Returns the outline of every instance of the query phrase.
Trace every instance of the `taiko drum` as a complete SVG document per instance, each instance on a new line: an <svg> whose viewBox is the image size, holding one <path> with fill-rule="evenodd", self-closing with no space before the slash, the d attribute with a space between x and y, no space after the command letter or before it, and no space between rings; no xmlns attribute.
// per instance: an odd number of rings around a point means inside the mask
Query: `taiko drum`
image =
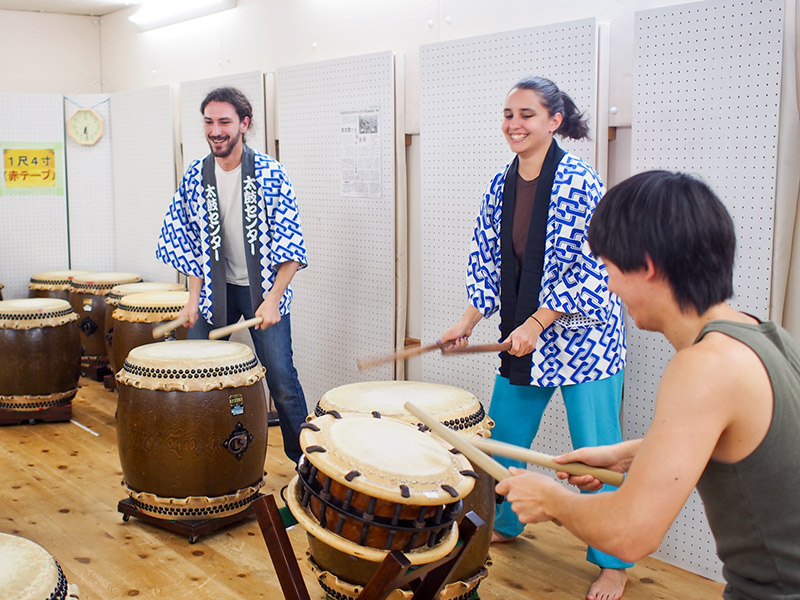
<svg viewBox="0 0 800 600"><path fill-rule="evenodd" d="M30 279L28 285L28 297L48 297L57 298L65 300L69 299L70 282L73 277L77 275L87 275L93 272L88 270L58 270L54 271L46 271L35 273Z"/></svg>
<svg viewBox="0 0 800 600"><path fill-rule="evenodd" d="M37 543L23 537L0 533L0 590L2 590L2 597L14 600L79 600L79 591L77 585L68 583L60 565L50 553Z"/></svg>
<svg viewBox="0 0 800 600"><path fill-rule="evenodd" d="M235 514L249 507L263 484L264 464L267 447L267 405L263 382L264 370L248 346L233 342L205 340L180 340L153 343L132 348L116 376L118 385L117 426L118 446L125 487L134 505L141 511L157 518L176 520L199 520Z"/></svg>

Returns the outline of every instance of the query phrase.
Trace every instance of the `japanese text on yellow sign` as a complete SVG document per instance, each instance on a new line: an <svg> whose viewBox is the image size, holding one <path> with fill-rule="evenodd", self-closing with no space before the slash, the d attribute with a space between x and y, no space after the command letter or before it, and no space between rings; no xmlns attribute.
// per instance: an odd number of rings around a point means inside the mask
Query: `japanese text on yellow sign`
<svg viewBox="0 0 800 600"><path fill-rule="evenodd" d="M31 188L56 187L55 149L50 149L3 149L3 160L4 182L6 188Z"/></svg>

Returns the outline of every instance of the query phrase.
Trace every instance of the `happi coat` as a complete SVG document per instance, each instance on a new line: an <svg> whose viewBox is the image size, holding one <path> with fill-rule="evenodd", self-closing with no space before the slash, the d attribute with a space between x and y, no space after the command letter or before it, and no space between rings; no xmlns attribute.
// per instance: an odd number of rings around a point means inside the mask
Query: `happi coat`
<svg viewBox="0 0 800 600"><path fill-rule="evenodd" d="M540 206L547 225L542 224L543 258L540 250L541 280L539 286L520 286L512 301L521 307L524 294L538 287L538 292L516 316L503 314L500 327L503 339L541 306L564 314L542 333L532 354L524 358L524 372L519 376L519 359L502 352L498 373L510 378L512 384L551 387L601 380L619 372L625 365L626 351L621 300L608 290L605 266L591 254L587 238L587 227L596 205L604 193L604 187L598 175L587 163L560 149L554 141L542 170L539 184L546 203L549 189L549 204ZM504 189L516 174L516 160L494 176L486 189L473 233L466 282L469 301L485 318L501 309L503 195ZM550 163L550 186L547 179L548 159ZM516 375L512 371L508 364L515 365ZM537 193L536 204L543 197Z"/></svg>
<svg viewBox="0 0 800 600"><path fill-rule="evenodd" d="M204 282L200 296L199 309L205 319L213 325L212 312L213 301L210 253L220 245L215 239L212 247L207 208L203 185L203 158L192 162L182 178L165 217L158 241L155 257L182 273L202 278ZM282 165L266 154L254 152L255 181L243 181L244 198L252 197L252 191L256 192L257 204L256 230L260 244L261 298L272 288L280 264L287 261L297 261L303 269L307 264L306 248L301 228L296 200L291 183ZM290 283L279 304L281 315L289 314L293 293ZM246 242L255 233L245 231ZM245 199L245 210L252 210L249 202Z"/></svg>

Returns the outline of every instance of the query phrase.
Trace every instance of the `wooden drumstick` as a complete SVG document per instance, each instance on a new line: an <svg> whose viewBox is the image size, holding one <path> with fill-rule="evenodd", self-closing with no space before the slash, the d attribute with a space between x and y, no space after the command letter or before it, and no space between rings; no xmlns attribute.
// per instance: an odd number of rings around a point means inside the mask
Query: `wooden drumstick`
<svg viewBox="0 0 800 600"><path fill-rule="evenodd" d="M505 342L490 344L470 345L446 348L442 350L442 354L448 355L455 354L482 353L487 352L499 352L511 350L512 345L510 341Z"/></svg>
<svg viewBox="0 0 800 600"><path fill-rule="evenodd" d="M188 316L182 316L164 323L155 327L152 332L153 338L158 339L188 322Z"/></svg>
<svg viewBox="0 0 800 600"><path fill-rule="evenodd" d="M208 337L209 339L214 340L221 338L240 330L246 329L258 325L263 321L262 317L255 317L234 324L211 330Z"/></svg>
<svg viewBox="0 0 800 600"><path fill-rule="evenodd" d="M357 362L358 369L363 370L383 363L396 361L427 352L445 347L452 342L436 342L438 343L421 346L417 346L409 348L379 357L368 359L359 359Z"/></svg>
<svg viewBox="0 0 800 600"><path fill-rule="evenodd" d="M552 456L514 445L494 440L481 438L475 439L469 438L475 447L489 454L503 456L547 468L568 473L572 475L590 475L602 482L618 487L624 482L624 474L606 469L590 466L584 463L576 462L561 464L554 461Z"/></svg>
<svg viewBox="0 0 800 600"><path fill-rule="evenodd" d="M405 409L414 415L425 425L440 437L446 441L467 458L476 466L482 469L496 480L501 481L512 476L508 469L474 446L465 437L461 436L441 423L435 418L409 401L404 404Z"/></svg>

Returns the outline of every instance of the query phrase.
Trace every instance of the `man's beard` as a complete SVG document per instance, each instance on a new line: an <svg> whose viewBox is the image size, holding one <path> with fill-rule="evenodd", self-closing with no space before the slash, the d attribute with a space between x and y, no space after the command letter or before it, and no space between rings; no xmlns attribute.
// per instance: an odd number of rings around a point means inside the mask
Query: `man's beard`
<svg viewBox="0 0 800 600"><path fill-rule="evenodd" d="M241 137L241 134L237 134L236 138L229 139L228 144L223 145L221 149L215 151L215 146L210 139L206 138L212 153L215 157L224 158L229 156Z"/></svg>

